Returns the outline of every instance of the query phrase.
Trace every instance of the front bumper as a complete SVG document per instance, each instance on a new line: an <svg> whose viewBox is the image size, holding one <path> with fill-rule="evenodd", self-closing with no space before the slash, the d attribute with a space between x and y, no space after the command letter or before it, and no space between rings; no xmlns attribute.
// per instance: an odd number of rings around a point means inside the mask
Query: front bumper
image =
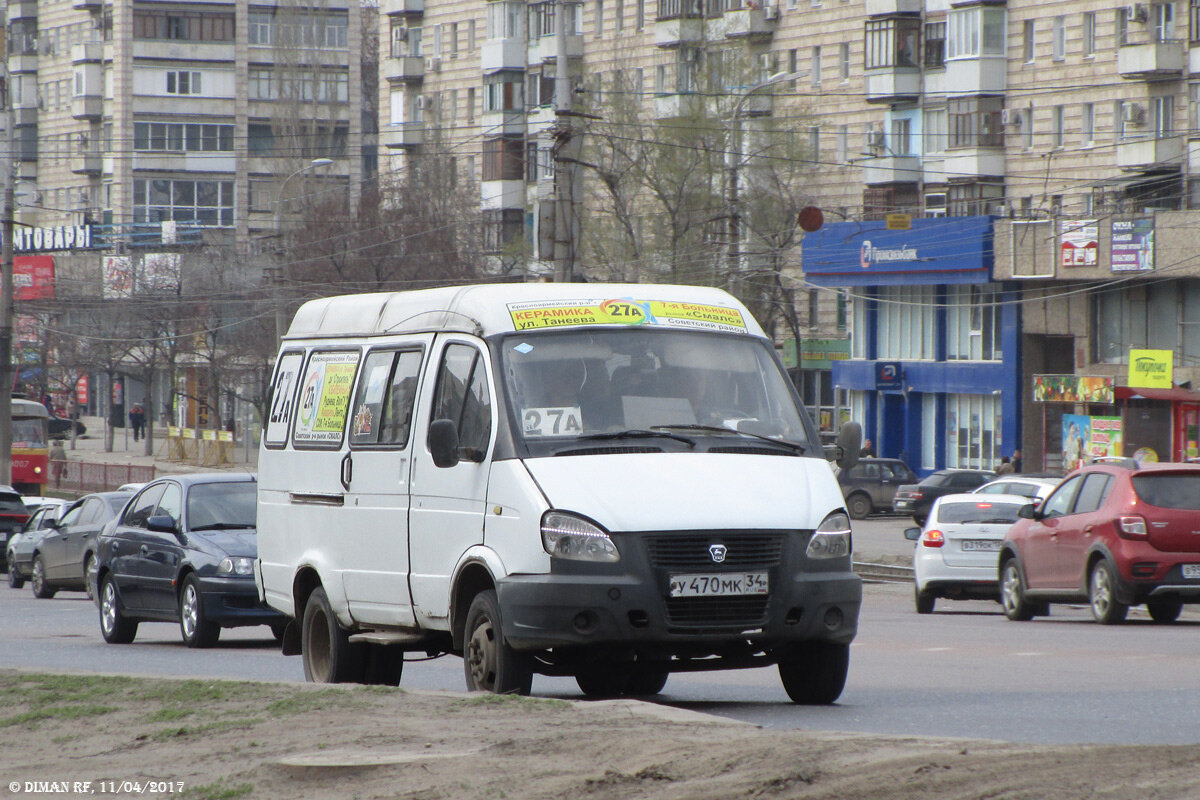
<svg viewBox="0 0 1200 800"><path fill-rule="evenodd" d="M201 577L198 581L205 618L224 627L232 627L284 623L289 618L261 602L253 577Z"/></svg>

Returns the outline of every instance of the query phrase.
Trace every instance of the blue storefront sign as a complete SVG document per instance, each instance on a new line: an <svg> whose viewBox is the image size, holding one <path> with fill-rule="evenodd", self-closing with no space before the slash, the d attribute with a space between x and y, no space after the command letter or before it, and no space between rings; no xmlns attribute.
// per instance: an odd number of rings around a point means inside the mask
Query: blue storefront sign
<svg viewBox="0 0 1200 800"><path fill-rule="evenodd" d="M847 222L828 224L818 231L806 234L803 243L804 272L807 281L818 285L833 287L910 284L948 284L983 283L989 280L992 261L991 216L914 219L909 230L887 230L885 221Z"/></svg>
<svg viewBox="0 0 1200 800"><path fill-rule="evenodd" d="M895 390L903 388L903 371L902 364L898 362L875 362L875 389L880 390Z"/></svg>

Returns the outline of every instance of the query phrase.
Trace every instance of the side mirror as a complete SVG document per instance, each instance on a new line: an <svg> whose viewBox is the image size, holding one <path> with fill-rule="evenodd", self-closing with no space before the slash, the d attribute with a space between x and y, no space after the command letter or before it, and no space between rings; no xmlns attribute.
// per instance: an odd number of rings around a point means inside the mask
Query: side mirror
<svg viewBox="0 0 1200 800"><path fill-rule="evenodd" d="M917 541L921 538L922 529L919 527L910 527L903 530L905 539L911 541Z"/></svg>
<svg viewBox="0 0 1200 800"><path fill-rule="evenodd" d="M430 425L428 436L428 443L435 466L442 468L453 467L459 463L459 439L456 425L452 420L446 419L434 420Z"/></svg>
<svg viewBox="0 0 1200 800"><path fill-rule="evenodd" d="M859 423L851 421L842 426L839 431L835 451L836 455L834 460L840 469L845 470L852 468L858 463L862 442L862 429Z"/></svg>
<svg viewBox="0 0 1200 800"><path fill-rule="evenodd" d="M176 521L170 515L155 515L148 518L146 524L148 530L156 532L169 533L178 533L178 529Z"/></svg>
<svg viewBox="0 0 1200 800"><path fill-rule="evenodd" d="M1037 505L1033 503L1029 503L1022 506L1018 511L1018 517L1024 519L1039 519L1037 509Z"/></svg>

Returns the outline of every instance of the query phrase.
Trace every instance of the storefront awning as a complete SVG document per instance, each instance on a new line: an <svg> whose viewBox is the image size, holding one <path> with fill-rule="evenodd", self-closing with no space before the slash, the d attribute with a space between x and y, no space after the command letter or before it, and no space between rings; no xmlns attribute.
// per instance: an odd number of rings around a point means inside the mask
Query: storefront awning
<svg viewBox="0 0 1200 800"><path fill-rule="evenodd" d="M1200 391L1178 388L1148 388L1124 386L1115 386L1114 391L1115 399L1140 399L1161 400L1175 402L1191 402L1200 403Z"/></svg>

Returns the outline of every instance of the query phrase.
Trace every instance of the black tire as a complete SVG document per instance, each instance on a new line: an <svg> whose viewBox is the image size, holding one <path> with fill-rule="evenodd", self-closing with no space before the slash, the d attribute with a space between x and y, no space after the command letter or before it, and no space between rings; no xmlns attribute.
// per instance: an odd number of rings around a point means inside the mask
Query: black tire
<svg viewBox="0 0 1200 800"><path fill-rule="evenodd" d="M103 638L110 644L127 644L133 642L138 629L138 622L125 617L122 610L114 579L108 573L100 582L99 588L100 602L100 625Z"/></svg>
<svg viewBox="0 0 1200 800"><path fill-rule="evenodd" d="M1153 600L1146 603L1147 609L1153 621L1160 624L1168 624L1173 623L1177 620L1181 613L1183 605L1182 601L1178 600Z"/></svg>
<svg viewBox="0 0 1200 800"><path fill-rule="evenodd" d="M1093 617L1097 622L1107 625L1119 624L1125 621L1129 606L1120 602L1116 595L1117 585L1117 578L1111 563L1106 560L1100 560L1092 567L1088 582L1088 595Z"/></svg>
<svg viewBox="0 0 1200 800"><path fill-rule="evenodd" d="M827 705L836 702L844 687L849 667L849 645L826 641L811 641L799 645L779 662L778 669L785 690L794 703L804 705Z"/></svg>
<svg viewBox="0 0 1200 800"><path fill-rule="evenodd" d="M578 670L575 675L576 681L580 689L587 697L597 699L607 699L619 697L629 691L633 673L632 666L603 661L590 664Z"/></svg>
<svg viewBox="0 0 1200 800"><path fill-rule="evenodd" d="M669 679L669 670L662 666L651 662L636 665L626 687L626 694L637 696L648 696L660 694Z"/></svg>
<svg viewBox="0 0 1200 800"><path fill-rule="evenodd" d="M49 599L54 597L58 590L45 579L45 565L40 553L35 558L32 571L31 582L31 588L35 597L41 599Z"/></svg>
<svg viewBox="0 0 1200 800"><path fill-rule="evenodd" d="M1026 597L1023 576L1015 558L1010 558L1000 566L1000 601L1006 617L1011 620L1018 621L1027 621L1034 618L1036 609Z"/></svg>
<svg viewBox="0 0 1200 800"><path fill-rule="evenodd" d="M304 609L301 632L302 642L302 658L306 680L319 683L354 683L363 681L365 664L365 649L362 645L349 643L349 634L341 628L323 587L317 587L309 597Z"/></svg>
<svg viewBox="0 0 1200 800"><path fill-rule="evenodd" d="M919 527L923 528L927 520L927 515L913 514L912 518L915 524Z"/></svg>
<svg viewBox="0 0 1200 800"><path fill-rule="evenodd" d="M915 609L918 614L926 615L933 613L936 601L936 597L932 594L920 591L918 587L914 586Z"/></svg>
<svg viewBox="0 0 1200 800"><path fill-rule="evenodd" d="M191 648L207 648L217 644L221 631L220 626L207 619L204 612L203 597L197 580L194 574L188 574L184 581L178 597L178 613L181 635L184 643Z"/></svg>
<svg viewBox="0 0 1200 800"><path fill-rule="evenodd" d="M11 553L8 558L8 568L7 572L8 578L8 582L11 588L16 589L21 589L24 585L25 579L15 567Z"/></svg>
<svg viewBox="0 0 1200 800"><path fill-rule="evenodd" d="M869 496L860 492L852 495L846 499L847 512L852 519L859 520L864 519L870 515L874 510L871 500Z"/></svg>
<svg viewBox="0 0 1200 800"><path fill-rule="evenodd" d="M399 686L401 681L404 664L404 651L396 647L374 644L368 644L366 648L365 665L363 682L370 685Z"/></svg>
<svg viewBox="0 0 1200 800"><path fill-rule="evenodd" d="M85 582L88 596L91 601L97 602L98 588L96 584L98 573L98 563L94 553L88 553L85 559L84 566L84 570Z"/></svg>
<svg viewBox="0 0 1200 800"><path fill-rule="evenodd" d="M495 590L485 590L476 595L470 605L466 620L463 657L467 691L485 691L500 694L529 694L532 683L532 664L528 657L515 651L503 640L501 616Z"/></svg>

